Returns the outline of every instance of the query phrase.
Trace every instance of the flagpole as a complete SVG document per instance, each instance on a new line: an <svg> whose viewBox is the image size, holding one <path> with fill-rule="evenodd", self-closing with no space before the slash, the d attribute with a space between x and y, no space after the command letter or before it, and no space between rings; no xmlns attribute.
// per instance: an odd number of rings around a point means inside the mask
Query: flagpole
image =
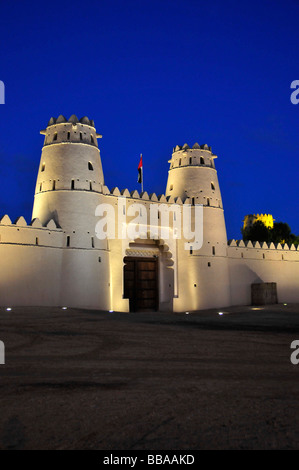
<svg viewBox="0 0 299 470"><path fill-rule="evenodd" d="M142 160L142 167L141 171L142 169L141 181L142 193L143 191L143 158ZM142 159L142 154L140 154L140 155Z"/></svg>

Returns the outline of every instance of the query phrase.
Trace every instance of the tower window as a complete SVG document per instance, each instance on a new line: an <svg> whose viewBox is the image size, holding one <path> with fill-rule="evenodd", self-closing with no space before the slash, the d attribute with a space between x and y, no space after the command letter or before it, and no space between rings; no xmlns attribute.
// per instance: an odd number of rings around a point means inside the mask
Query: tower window
<svg viewBox="0 0 299 470"><path fill-rule="evenodd" d="M173 189L173 185L170 185L170 186L169 190L172 191Z"/></svg>
<svg viewBox="0 0 299 470"><path fill-rule="evenodd" d="M69 247L70 245L70 236L67 236L66 246Z"/></svg>
<svg viewBox="0 0 299 470"><path fill-rule="evenodd" d="M91 245L93 249L94 247L94 237L91 237Z"/></svg>
<svg viewBox="0 0 299 470"><path fill-rule="evenodd" d="M70 132L68 132L67 135L67 139L70 140Z"/></svg>
<svg viewBox="0 0 299 470"><path fill-rule="evenodd" d="M215 246L212 246L212 254L215 255Z"/></svg>
<svg viewBox="0 0 299 470"><path fill-rule="evenodd" d="M202 157L200 157L200 164L205 164L204 158Z"/></svg>
<svg viewBox="0 0 299 470"><path fill-rule="evenodd" d="M89 160L88 165L88 169L92 171L93 171L93 166L91 162Z"/></svg>
<svg viewBox="0 0 299 470"><path fill-rule="evenodd" d="M52 190L55 190L56 188L56 181L54 180L53 179Z"/></svg>
<svg viewBox="0 0 299 470"><path fill-rule="evenodd" d="M193 253L193 248L191 245L189 250L190 254L191 256Z"/></svg>
<svg viewBox="0 0 299 470"><path fill-rule="evenodd" d="M82 142L83 139L83 135L81 131L80 133L80 139Z"/></svg>
<svg viewBox="0 0 299 470"><path fill-rule="evenodd" d="M41 172L43 172L45 169L45 165L44 161L41 168Z"/></svg>
<svg viewBox="0 0 299 470"><path fill-rule="evenodd" d="M211 182L211 189L214 190L215 190L215 187L213 182Z"/></svg>
<svg viewBox="0 0 299 470"><path fill-rule="evenodd" d="M90 187L90 191L92 191L92 182L90 180L90 186L89 184Z"/></svg>
<svg viewBox="0 0 299 470"><path fill-rule="evenodd" d="M75 180L71 180L71 188L72 190L75 189Z"/></svg>
<svg viewBox="0 0 299 470"><path fill-rule="evenodd" d="M92 145L93 143L94 145L94 140L93 135L90 135Z"/></svg>
<svg viewBox="0 0 299 470"><path fill-rule="evenodd" d="M39 191L41 192L42 190L42 184L41 182Z"/></svg>
<svg viewBox="0 0 299 470"><path fill-rule="evenodd" d="M192 203L193 207L195 204L195 197L192 197L192 201L191 199Z"/></svg>
<svg viewBox="0 0 299 470"><path fill-rule="evenodd" d="M57 139L57 132L55 132L53 137L53 141L56 141Z"/></svg>
<svg viewBox="0 0 299 470"><path fill-rule="evenodd" d="M35 243L37 246L39 244L39 240L37 236L36 238Z"/></svg>
<svg viewBox="0 0 299 470"><path fill-rule="evenodd" d="M179 166L181 166L181 157L179 160Z"/></svg>
<svg viewBox="0 0 299 470"><path fill-rule="evenodd" d="M210 198L207 198L207 206L210 206Z"/></svg>
<svg viewBox="0 0 299 470"><path fill-rule="evenodd" d="M190 157L189 160L189 164L192 164L192 157Z"/></svg>

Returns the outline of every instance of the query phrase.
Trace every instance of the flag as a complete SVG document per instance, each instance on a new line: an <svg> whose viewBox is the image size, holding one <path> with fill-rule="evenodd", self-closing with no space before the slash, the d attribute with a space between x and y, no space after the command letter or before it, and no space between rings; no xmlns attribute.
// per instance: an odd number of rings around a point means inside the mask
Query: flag
<svg viewBox="0 0 299 470"><path fill-rule="evenodd" d="M142 184L143 182L143 166L142 159L142 155L141 153L140 160L138 167L138 178L137 182Z"/></svg>

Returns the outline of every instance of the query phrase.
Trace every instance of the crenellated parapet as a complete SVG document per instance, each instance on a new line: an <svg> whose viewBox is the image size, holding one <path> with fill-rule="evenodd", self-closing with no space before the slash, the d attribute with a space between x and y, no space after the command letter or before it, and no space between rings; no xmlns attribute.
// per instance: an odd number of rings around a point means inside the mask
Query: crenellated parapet
<svg viewBox="0 0 299 470"><path fill-rule="evenodd" d="M286 261L299 261L299 246L284 244L278 244L262 242L261 243L257 241L255 242L250 241L236 240L233 239L228 241L228 258L241 258L261 260Z"/></svg>
<svg viewBox="0 0 299 470"><path fill-rule="evenodd" d="M156 193L152 193L148 194L148 192L144 191L139 193L137 190L130 191L128 188L120 190L118 187L113 187L110 191L107 186L103 186L102 190L102 194L105 195L119 197L125 197L128 201L128 203L131 199L134 203L137 198L141 202L145 202L143 201L157 203L161 204L162 203L172 205L170 204L190 205L194 205L194 201L189 197L184 197L183 199L180 197L175 197L170 195L166 196L165 194L161 194L157 195Z"/></svg>
<svg viewBox="0 0 299 470"><path fill-rule="evenodd" d="M3 244L29 245L55 247L62 247L63 243L63 230L55 224L55 222L52 218L47 224L43 225L39 219L33 219L29 225L23 216L19 217L13 222L11 220L8 215L4 215L0 220L0 243Z"/></svg>
<svg viewBox="0 0 299 470"><path fill-rule="evenodd" d="M97 147L97 139L103 137L95 131L94 121L85 116L80 119L78 119L76 115L72 115L68 120L62 115L57 118L51 117L46 129L39 132L45 136L44 146L61 144L64 143L69 143L86 144Z"/></svg>

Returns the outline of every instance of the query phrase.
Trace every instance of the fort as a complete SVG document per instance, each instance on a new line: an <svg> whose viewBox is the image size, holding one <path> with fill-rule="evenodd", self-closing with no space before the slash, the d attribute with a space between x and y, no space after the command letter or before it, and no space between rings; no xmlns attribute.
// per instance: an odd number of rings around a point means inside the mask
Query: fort
<svg viewBox="0 0 299 470"><path fill-rule="evenodd" d="M275 285L278 303L299 302L299 251L295 246L227 240L224 212L215 163L216 156L208 145L176 146L169 161L170 165L165 195L114 188L110 189L106 186L98 142L101 135L96 132L94 122L86 117L79 119L74 115L67 119L61 115L57 119L52 117L46 129L41 131L44 141L36 184L32 216L29 225L22 216L12 223L7 214L0 219L0 252L1 256L0 297L2 306L63 306L121 312L155 310L180 312L239 305L250 305L252 301L252 285ZM130 225L138 203L139 222L134 237L97 237L96 226L100 219L96 214L100 204L115 208L108 217L113 217L116 233L122 232L119 222L119 199L124 207L122 222L126 228ZM176 231L184 231L184 221L176 219L177 209L190 208L191 222L194 226L196 209L202 206L202 243L178 237ZM157 210L157 222L149 224L151 207L163 204L171 213L168 239L162 236L158 228L164 223ZM139 223L143 216L146 223ZM154 230L155 237L148 236Z"/></svg>

